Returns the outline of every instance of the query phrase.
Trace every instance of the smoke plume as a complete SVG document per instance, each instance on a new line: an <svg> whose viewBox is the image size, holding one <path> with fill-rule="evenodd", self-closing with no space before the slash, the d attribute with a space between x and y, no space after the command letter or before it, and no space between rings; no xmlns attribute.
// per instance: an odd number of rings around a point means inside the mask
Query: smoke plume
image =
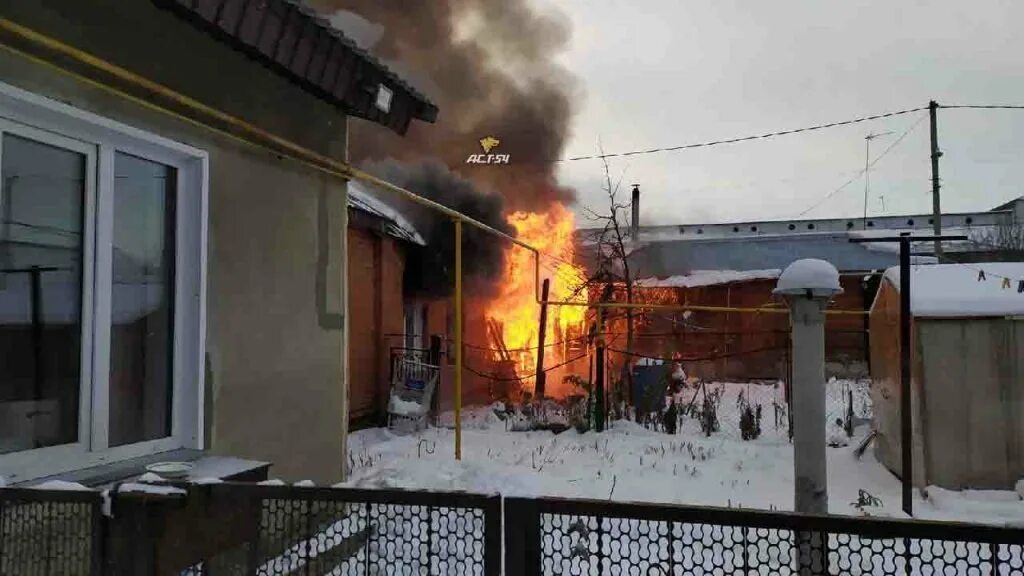
<svg viewBox="0 0 1024 576"><path fill-rule="evenodd" d="M392 158L406 163L429 159L443 163L479 188L500 194L509 210L544 211L551 202L568 202L574 198L573 190L559 186L554 176L554 162L562 152L578 95L573 77L553 59L568 44L569 28L562 16L539 13L525 0L433 0L409 1L358 0L316 0L315 5L323 14L333 14L332 22L361 42L372 43L371 51L436 102L441 112L435 125L414 121L404 137L366 122L350 122L350 158L357 163ZM510 165L466 165L468 155L481 152L479 139L489 136L501 141L496 152L510 155Z"/></svg>
<svg viewBox="0 0 1024 576"><path fill-rule="evenodd" d="M355 120L349 124L349 159L384 178L513 235L503 216L512 210L546 211L552 202L572 202L575 192L557 184L553 170L565 143L577 95L573 77L553 59L568 44L569 28L560 16L536 13L526 0L314 0L315 7L335 25L436 102L440 111L436 123L413 122L404 137L369 122ZM452 222L441 214L395 198L387 198L413 220L429 246L412 249L406 261L405 286L406 293L436 298L450 294L453 283L454 240ZM471 226L464 226L464 271L469 291L485 297L504 268L504 242ZM509 154L508 165L466 164L467 156L482 152L479 141L488 136L500 141L494 153Z"/></svg>
<svg viewBox="0 0 1024 576"><path fill-rule="evenodd" d="M432 199L510 235L515 233L503 218L503 202L500 196L482 193L468 180L454 173L439 161L426 161L414 164L401 163L392 159L367 165L368 170L385 179L420 195ZM454 226L450 218L441 216L434 210L398 197L388 197L388 202L396 206L412 221L427 243L425 247L412 247L406 262L404 283L406 294L427 297L441 297L449 294L454 282ZM463 267L468 289L478 295L486 295L503 268L503 240L472 226L463 226Z"/></svg>

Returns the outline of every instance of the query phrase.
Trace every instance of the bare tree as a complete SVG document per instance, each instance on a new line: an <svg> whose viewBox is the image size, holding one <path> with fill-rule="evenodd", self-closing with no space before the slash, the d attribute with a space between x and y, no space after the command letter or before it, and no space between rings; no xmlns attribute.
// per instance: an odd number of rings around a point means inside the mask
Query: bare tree
<svg viewBox="0 0 1024 576"><path fill-rule="evenodd" d="M635 247L636 239L629 238L626 231L631 210L630 202L619 202L618 195L623 175L613 181L607 158L602 158L604 173L604 182L602 188L607 198L606 211L599 212L585 207L586 218L601 224L593 238L595 265L593 273L587 281L588 285L601 287L601 302L615 300L620 287L625 296L626 303L631 304L635 302L636 271L629 258L630 254ZM620 382L626 383L626 391L619 390L620 395L624 393L628 404L632 387L631 360L634 348L635 310L628 307L625 311L626 332L625 357L621 365ZM606 320L615 317L608 313Z"/></svg>
<svg viewBox="0 0 1024 576"><path fill-rule="evenodd" d="M1024 225L1015 219L1009 222L1005 222L992 227L972 231L969 235L970 242L986 249L1005 253L1012 256L1019 256L1024 254Z"/></svg>

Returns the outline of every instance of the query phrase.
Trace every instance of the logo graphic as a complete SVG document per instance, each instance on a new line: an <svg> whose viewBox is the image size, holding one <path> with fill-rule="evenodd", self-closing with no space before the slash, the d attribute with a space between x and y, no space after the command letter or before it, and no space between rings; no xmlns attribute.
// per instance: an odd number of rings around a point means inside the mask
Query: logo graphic
<svg viewBox="0 0 1024 576"><path fill-rule="evenodd" d="M492 154L491 151L497 148L500 144L500 140L492 136L486 136L478 141L479 144L484 153L480 154L470 154L466 161L467 164L509 164L510 158L510 154Z"/></svg>
<svg viewBox="0 0 1024 576"><path fill-rule="evenodd" d="M487 136L479 140L482 149L483 149L485 154L490 153L491 150L496 147L500 144L499 140L491 136Z"/></svg>

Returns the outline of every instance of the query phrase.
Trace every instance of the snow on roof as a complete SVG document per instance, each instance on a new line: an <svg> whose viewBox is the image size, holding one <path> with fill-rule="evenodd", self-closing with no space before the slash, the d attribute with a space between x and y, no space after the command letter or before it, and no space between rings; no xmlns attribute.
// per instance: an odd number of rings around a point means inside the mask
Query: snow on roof
<svg viewBox="0 0 1024 576"><path fill-rule="evenodd" d="M761 279L777 279L782 272L778 269L761 270L738 271L730 270L695 270L685 275L677 275L661 279L657 278L647 278L636 281L637 286L652 288L688 288L706 286Z"/></svg>
<svg viewBox="0 0 1024 576"><path fill-rule="evenodd" d="M44 490L75 491L91 491L91 489L79 483L60 480L50 480L31 486L29 488Z"/></svg>
<svg viewBox="0 0 1024 576"><path fill-rule="evenodd" d="M387 233L398 238L414 243L425 246L426 242L410 221L397 210L375 196L367 186L355 180L350 180L348 184L348 206L366 212L385 220L389 223L386 228Z"/></svg>
<svg viewBox="0 0 1024 576"><path fill-rule="evenodd" d="M1024 314L1024 294L1018 292L1018 281L1024 279L1024 263L985 262L966 265L952 264L916 266L911 268L911 312L916 317L964 317L1017 315ZM900 273L898 266L886 270L884 278L899 290ZM1009 288L1004 288L1003 276L1011 279ZM979 270L985 271L986 280L979 280Z"/></svg>

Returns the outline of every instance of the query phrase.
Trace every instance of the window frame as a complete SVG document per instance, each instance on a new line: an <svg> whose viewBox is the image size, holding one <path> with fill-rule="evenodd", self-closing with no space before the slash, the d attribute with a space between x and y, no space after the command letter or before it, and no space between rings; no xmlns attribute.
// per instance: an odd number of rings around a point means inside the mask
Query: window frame
<svg viewBox="0 0 1024 576"><path fill-rule="evenodd" d="M98 163L95 146L70 138L14 123L4 117L0 111L0 160L3 156L4 136L8 134L82 155L85 159L85 165L82 216L80 328L81 332L78 433L76 442L28 450L0 455L0 461L7 469L7 459L16 464L23 460L31 461L30 453L36 458L60 460L76 459L89 450L90 446L92 403L92 358L94 325L92 301L94 286L94 268L91 264L95 256L95 213L90 209L95 206L96 186L95 175ZM9 201L0 189L0 206ZM2 164L0 164L0 182L3 177Z"/></svg>
<svg viewBox="0 0 1024 576"><path fill-rule="evenodd" d="M77 152L85 150L87 169L83 228L82 303L82 367L79 406L79 440L73 443L0 455L0 475L17 482L180 448L204 448L204 377L208 212L208 156L205 151L63 104L0 82L0 131ZM177 171L176 190L172 367L173 384L171 436L115 447L109 447L109 398L114 162L117 151L172 167Z"/></svg>

